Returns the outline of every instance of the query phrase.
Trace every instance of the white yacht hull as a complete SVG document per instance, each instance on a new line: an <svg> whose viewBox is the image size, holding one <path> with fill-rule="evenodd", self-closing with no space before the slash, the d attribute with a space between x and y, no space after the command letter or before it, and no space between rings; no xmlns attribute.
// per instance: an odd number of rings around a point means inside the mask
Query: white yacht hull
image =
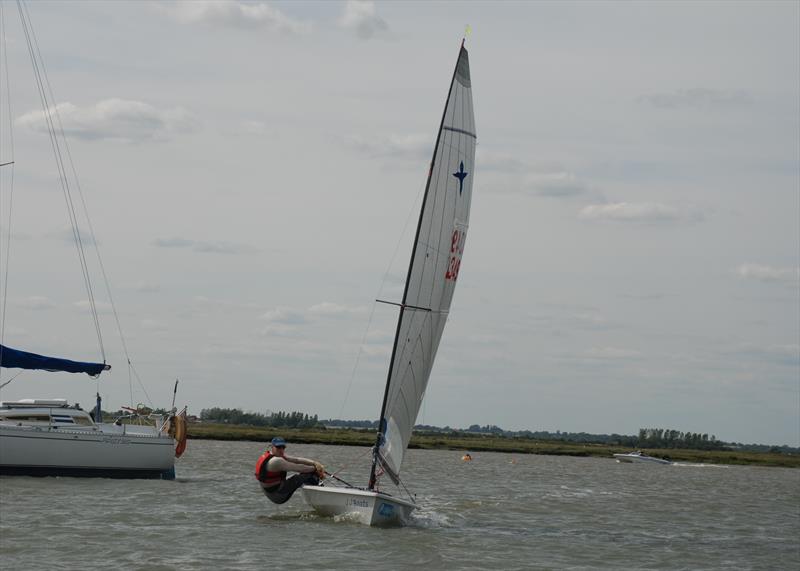
<svg viewBox="0 0 800 571"><path fill-rule="evenodd" d="M154 428L110 425L104 424L83 428L15 426L0 424L0 474L43 476L84 476L134 478L174 478L174 440L167 435L157 433Z"/></svg>
<svg viewBox="0 0 800 571"><path fill-rule="evenodd" d="M631 453L625 454L618 454L613 455L618 463L640 463L663 464L672 464L671 461L642 454Z"/></svg>
<svg viewBox="0 0 800 571"><path fill-rule="evenodd" d="M326 516L344 516L365 525L374 526L401 526L406 524L410 518L410 514L417 507L413 503L378 492L351 488L312 486L302 486L301 492L305 501L317 512Z"/></svg>

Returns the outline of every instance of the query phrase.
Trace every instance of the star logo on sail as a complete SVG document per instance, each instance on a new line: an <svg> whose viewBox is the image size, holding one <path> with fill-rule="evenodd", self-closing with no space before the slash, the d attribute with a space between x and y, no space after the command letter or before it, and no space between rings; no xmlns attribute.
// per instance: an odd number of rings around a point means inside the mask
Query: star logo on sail
<svg viewBox="0 0 800 571"><path fill-rule="evenodd" d="M460 163L460 170L452 175L459 179L459 195L461 195L463 190L463 184L464 178L470 174L464 171L464 164L462 160Z"/></svg>

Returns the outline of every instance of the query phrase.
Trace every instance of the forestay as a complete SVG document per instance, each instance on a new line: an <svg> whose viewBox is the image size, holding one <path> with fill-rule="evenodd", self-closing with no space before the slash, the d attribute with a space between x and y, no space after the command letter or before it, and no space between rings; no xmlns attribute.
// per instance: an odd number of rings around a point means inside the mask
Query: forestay
<svg viewBox="0 0 800 571"><path fill-rule="evenodd" d="M462 45L456 66L438 135L428 179L406 284L389 372L381 421L382 438L379 444L377 460L392 479L397 481L406 448L422 402L451 303L460 268L467 233L473 180L476 137L468 56L467 50Z"/></svg>

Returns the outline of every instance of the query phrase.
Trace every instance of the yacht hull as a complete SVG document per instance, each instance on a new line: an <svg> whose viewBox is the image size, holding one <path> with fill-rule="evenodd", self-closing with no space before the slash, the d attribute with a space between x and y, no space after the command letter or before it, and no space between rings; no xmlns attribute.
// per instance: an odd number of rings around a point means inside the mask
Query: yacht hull
<svg viewBox="0 0 800 571"><path fill-rule="evenodd" d="M305 501L319 514L332 517L343 516L349 520L371 526L386 527L401 526L406 524L409 520L412 512L416 507L413 503L378 492L351 488L312 486L302 486L301 492Z"/></svg>
<svg viewBox="0 0 800 571"><path fill-rule="evenodd" d="M79 429L0 425L0 474L40 476L63 476L174 479L174 441L170 436L142 431L128 431L114 425L99 425L97 429Z"/></svg>

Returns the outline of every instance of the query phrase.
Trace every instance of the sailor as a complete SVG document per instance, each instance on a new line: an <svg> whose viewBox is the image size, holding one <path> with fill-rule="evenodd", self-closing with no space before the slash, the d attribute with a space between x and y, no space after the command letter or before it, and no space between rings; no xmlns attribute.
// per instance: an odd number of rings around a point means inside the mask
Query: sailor
<svg viewBox="0 0 800 571"><path fill-rule="evenodd" d="M255 474L265 494L273 503L282 504L289 500L295 491L304 484L313 485L319 485L320 480L324 478L324 466L317 461L298 457L285 456L286 442L283 437L274 437L270 444L270 449L261 456L256 463ZM287 473L290 471L298 473L287 479Z"/></svg>

